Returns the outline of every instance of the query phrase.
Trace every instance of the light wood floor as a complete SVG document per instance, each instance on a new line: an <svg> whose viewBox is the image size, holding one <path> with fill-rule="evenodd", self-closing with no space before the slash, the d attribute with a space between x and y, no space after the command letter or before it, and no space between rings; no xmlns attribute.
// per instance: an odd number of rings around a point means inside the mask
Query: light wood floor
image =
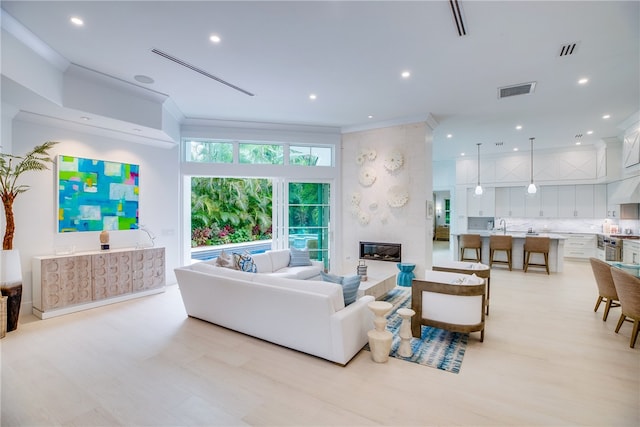
<svg viewBox="0 0 640 427"><path fill-rule="evenodd" d="M177 286L170 286L166 293L43 321L27 316L16 330L1 340L1 426L62 425L84 426L147 425L348 425L497 425L520 426L551 425L640 426L640 345L629 349L630 324L625 324L619 334L613 333L620 309L614 309L607 322L601 322L603 306L597 314L592 311L598 293L588 262L565 262L564 274L510 272L499 266L492 270L492 298L484 344L478 341L478 333L472 334L459 375L394 359L385 364L375 364L364 350L344 367L186 317Z"/></svg>

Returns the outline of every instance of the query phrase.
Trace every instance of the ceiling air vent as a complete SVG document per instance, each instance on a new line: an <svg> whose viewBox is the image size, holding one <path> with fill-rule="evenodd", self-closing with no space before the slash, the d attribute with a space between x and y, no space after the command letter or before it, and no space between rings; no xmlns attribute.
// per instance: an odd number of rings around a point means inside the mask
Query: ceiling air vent
<svg viewBox="0 0 640 427"><path fill-rule="evenodd" d="M562 57L569 56L575 53L579 43L578 42L575 42L571 43L567 43L562 45L559 52L559 56Z"/></svg>
<svg viewBox="0 0 640 427"><path fill-rule="evenodd" d="M520 95L524 95L533 93L537 82L531 82L515 85L498 88L498 98L500 99L513 96Z"/></svg>

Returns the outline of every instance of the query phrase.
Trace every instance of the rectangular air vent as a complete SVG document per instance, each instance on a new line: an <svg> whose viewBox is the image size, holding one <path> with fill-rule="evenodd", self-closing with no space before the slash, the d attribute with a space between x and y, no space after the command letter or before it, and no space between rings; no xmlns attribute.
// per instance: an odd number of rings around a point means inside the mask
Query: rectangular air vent
<svg viewBox="0 0 640 427"><path fill-rule="evenodd" d="M515 85L498 88L498 98L500 99L513 96L520 95L524 95L533 93L537 82L531 82Z"/></svg>
<svg viewBox="0 0 640 427"><path fill-rule="evenodd" d="M562 45L560 49L559 54L560 57L569 56L575 53L578 46L579 42L574 42L570 43L567 43Z"/></svg>

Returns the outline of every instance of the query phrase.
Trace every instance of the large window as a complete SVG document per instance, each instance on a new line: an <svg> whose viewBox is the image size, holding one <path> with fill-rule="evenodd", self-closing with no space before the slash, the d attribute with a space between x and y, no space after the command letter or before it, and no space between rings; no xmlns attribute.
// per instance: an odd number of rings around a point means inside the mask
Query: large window
<svg viewBox="0 0 640 427"><path fill-rule="evenodd" d="M191 187L191 247L206 246L211 246L271 239L272 235L272 187L271 180L266 179L234 178L215 178L193 177Z"/></svg>
<svg viewBox="0 0 640 427"><path fill-rule="evenodd" d="M311 259L324 260L326 268L329 264L329 246L330 202L330 183L307 183L291 182L289 186L289 200L288 207L289 217L288 222L289 246L309 250Z"/></svg>

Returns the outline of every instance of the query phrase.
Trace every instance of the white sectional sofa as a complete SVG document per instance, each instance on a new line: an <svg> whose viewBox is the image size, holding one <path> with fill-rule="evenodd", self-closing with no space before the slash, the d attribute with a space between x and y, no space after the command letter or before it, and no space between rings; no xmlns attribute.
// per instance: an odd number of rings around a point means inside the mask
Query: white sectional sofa
<svg viewBox="0 0 640 427"><path fill-rule="evenodd" d="M267 272L266 259L264 265L258 265L258 273L245 272L216 266L206 261L174 269L186 311L189 316L207 321L230 329L344 365L356 355L368 341L367 332L373 328L373 315L366 305L375 298L366 296L345 307L340 284L313 280L305 280L283 277L283 268L272 270L270 274L260 273L262 266L262 271ZM287 274L301 274L299 270L286 270Z"/></svg>
<svg viewBox="0 0 640 427"><path fill-rule="evenodd" d="M261 274L267 274L278 277L300 279L304 280L315 279L321 279L320 273L324 267L323 262L311 260L311 266L289 266L290 260L290 249L282 249L280 250L269 250L263 253L255 254L251 256L257 268L257 272Z"/></svg>

